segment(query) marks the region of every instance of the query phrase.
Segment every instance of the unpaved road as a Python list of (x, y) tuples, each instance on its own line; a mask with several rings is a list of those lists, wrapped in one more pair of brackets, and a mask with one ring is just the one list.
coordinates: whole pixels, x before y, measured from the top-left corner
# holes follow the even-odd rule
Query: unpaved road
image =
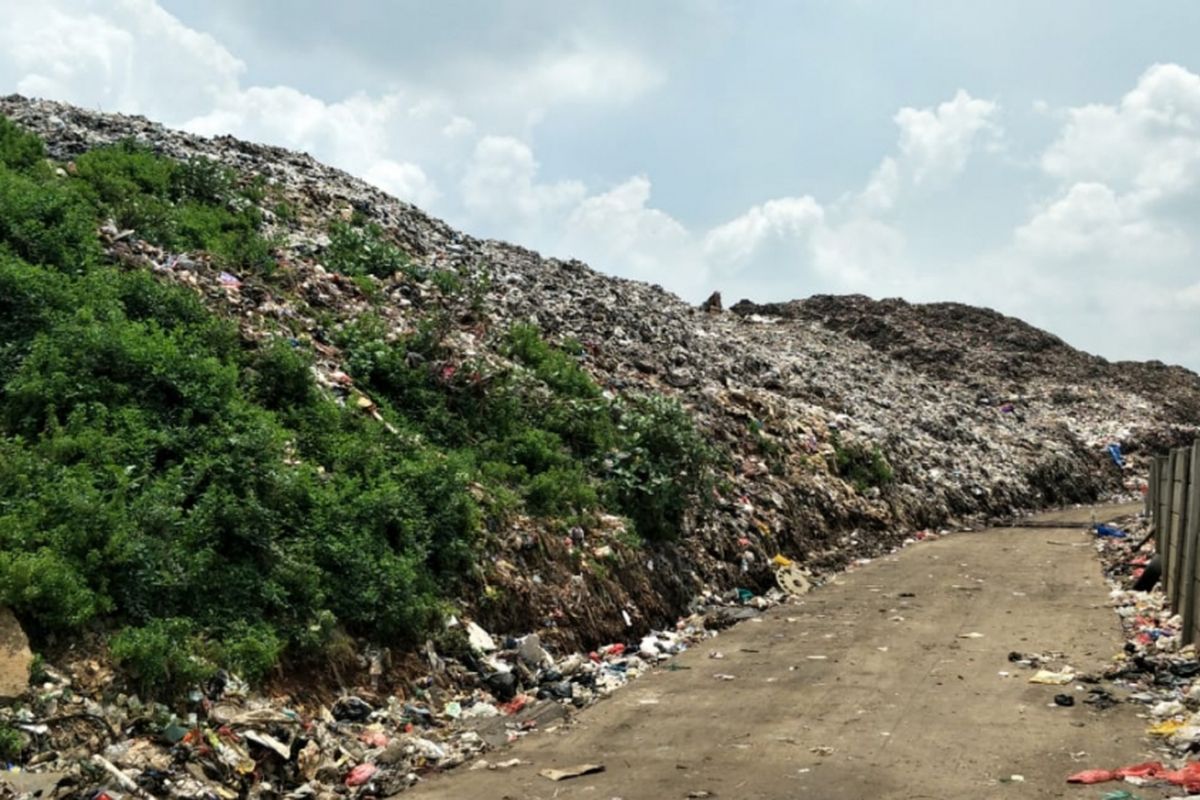
[[(726, 800), (817, 798), (824, 800), (1097, 797), (1120, 786), (1067, 786), (1065, 776), (1082, 768), (1120, 766), (1154, 757), (1133, 704), (1097, 711), (1081, 702), (1070, 708), (1053, 706), (1053, 695), (1065, 691), (1086, 698), (1080, 689), (1029, 684), (1030, 670), (1008, 662), (1009, 651), (1063, 651), (1077, 670), (1096, 669), (1122, 648), (1117, 616), (1106, 605), (1108, 591), (1086, 531), (1074, 528), (1000, 529), (953, 535), (917, 545), (854, 570), (803, 598), (700, 644), (674, 661), (678, 668), (649, 674), (577, 716), (575, 724), (561, 731), (534, 735), (489, 757), (495, 761), (518, 757), (530, 764), (498, 771), (452, 771), (406, 793), (405, 798), (651, 800), (705, 795)], [(587, 762), (605, 764), (604, 772), (554, 783), (538, 775), (538, 770)], [(1055, 519), (1088, 520), (1087, 509), (1064, 512)], [(1101, 507), (1096, 512), (1100, 521), (1131, 507)], [(1138, 789), (1143, 798), (1169, 796), (1164, 790)], [(1024, 782), (1003, 782), (1015, 774)]]

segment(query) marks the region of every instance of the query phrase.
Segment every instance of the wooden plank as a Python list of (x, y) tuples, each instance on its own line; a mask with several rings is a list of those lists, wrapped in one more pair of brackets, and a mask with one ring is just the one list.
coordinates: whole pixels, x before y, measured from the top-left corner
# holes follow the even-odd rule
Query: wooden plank
[(1163, 484), (1164, 497), (1161, 529), (1162, 543), (1162, 548), (1160, 552), (1162, 557), (1162, 582), (1164, 593), (1169, 603), (1173, 584), (1173, 567), (1177, 558), (1175, 544), (1172, 540), (1172, 529), (1174, 490), (1174, 480), (1178, 458), (1178, 449), (1172, 449), (1169, 454)]
[(1183, 624), (1182, 628), (1183, 640), (1185, 644), (1196, 642), (1197, 605), (1200, 601), (1200, 594), (1197, 590), (1196, 580), (1200, 573), (1197, 562), (1200, 557), (1200, 442), (1194, 442), (1191, 448), (1185, 529), (1185, 544), (1183, 584), (1186, 588), (1187, 594), (1183, 601)]
[(1170, 601), (1172, 609), (1177, 613), (1181, 612), (1183, 599), (1186, 595), (1182, 581), (1184, 570), (1185, 547), (1184, 540), (1187, 509), (1187, 494), (1188, 478), (1191, 461), (1191, 448), (1178, 448), (1176, 452), (1176, 459), (1173, 474), (1173, 494), (1170, 537), (1172, 552)]
[(1157, 502), (1154, 517), (1156, 552), (1165, 556), (1166, 544), (1165, 532), (1167, 527), (1165, 520), (1168, 518), (1170, 493), (1169, 488), (1169, 455), (1155, 457), (1159, 467), (1158, 472), (1158, 480), (1156, 488), (1156, 498)]
[(1183, 568), (1184, 548), (1183, 541), (1184, 521), (1187, 517), (1188, 509), (1188, 471), (1192, 465), (1192, 449), (1188, 447), (1181, 447), (1176, 451), (1175, 466), (1175, 475), (1172, 481), (1171, 522), (1171, 547), (1175, 549), (1171, 561), (1171, 593), (1169, 597), (1171, 609), (1178, 613), (1183, 607)]
[(1150, 518), (1152, 526), (1154, 517), (1157, 512), (1158, 485), (1160, 477), (1160, 460), (1156, 457), (1151, 459), (1150, 466), (1150, 475), (1147, 488), (1145, 512), (1146, 516)]

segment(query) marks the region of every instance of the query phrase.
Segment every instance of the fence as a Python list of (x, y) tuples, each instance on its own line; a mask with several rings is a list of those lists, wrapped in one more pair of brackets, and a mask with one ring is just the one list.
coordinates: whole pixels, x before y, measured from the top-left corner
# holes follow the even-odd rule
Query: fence
[(1184, 643), (1200, 641), (1200, 569), (1196, 561), (1200, 558), (1200, 440), (1191, 446), (1173, 449), (1168, 455), (1155, 458), (1151, 464), (1149, 488), (1146, 498), (1146, 510), (1152, 517), (1157, 552), (1161, 555), (1163, 589), (1170, 604), (1182, 617), (1182, 636)]

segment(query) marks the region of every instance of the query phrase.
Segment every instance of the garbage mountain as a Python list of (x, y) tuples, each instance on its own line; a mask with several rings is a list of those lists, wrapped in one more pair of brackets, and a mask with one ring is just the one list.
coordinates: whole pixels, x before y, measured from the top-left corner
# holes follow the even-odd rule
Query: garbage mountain
[[(772, 584), (771, 561), (779, 553), (818, 575), (891, 548), (917, 531), (1137, 491), (1140, 460), (1150, 449), (1193, 438), (1200, 418), (1200, 376), (1158, 363), (1114, 363), (1077, 351), (1060, 339), (995, 312), (954, 304), (913, 305), (900, 300), (821, 296), (780, 304), (690, 305), (658, 286), (606, 276), (577, 261), (547, 258), (513, 244), (475, 238), (307, 155), (225, 137), (205, 138), (165, 128), (148, 120), (11, 96), (0, 100), (0, 113), (41, 138), (55, 163), (67, 165), (96, 148), (128, 140), (174, 160), (210, 159), (253, 185), (261, 233), (271, 246), (269, 271), (170, 245), (113, 223), (100, 230), (106, 259), (192, 290), (215, 315), (234, 322), (244, 342), (284, 340), (310, 358), (319, 391), (389, 427), (381, 384), (344, 333), (369, 316), (384, 343), (436, 329), (438, 358), (425, 365), (457, 392), (489, 393), (489, 373), (545, 360), (514, 344), (513, 331), (533, 330), (551, 353), (565, 354), (600, 390), (603, 403), (644, 396), (676, 400), (712, 451), (711, 481), (686, 498), (679, 530), (659, 537), (626, 522), (636, 504), (590, 503), (537, 510), (535, 489), (476, 544), (458, 602), (489, 630), (516, 633), (539, 629), (557, 646), (586, 646), (627, 637), (673, 617), (704, 589), (763, 588)], [(596, 469), (617, 476), (622, 452), (596, 453)], [(410, 367), (426, 357), (414, 349), (407, 354)], [(1128, 473), (1108, 448), (1117, 444)]]

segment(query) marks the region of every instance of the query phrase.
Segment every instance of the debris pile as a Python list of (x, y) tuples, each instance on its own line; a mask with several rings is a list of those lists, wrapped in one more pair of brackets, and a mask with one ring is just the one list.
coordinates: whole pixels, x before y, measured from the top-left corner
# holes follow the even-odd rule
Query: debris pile
[[(429, 770), (480, 759), (489, 744), (550, 723), (539, 709), (585, 705), (692, 642), (772, 601), (765, 594), (778, 578), (786, 591), (801, 591), (825, 573), (891, 550), (925, 530), (962, 526), (1039, 507), (1137, 493), (1147, 451), (1195, 437), (1200, 377), (1175, 367), (1109, 364), (1013, 319), (970, 307), (822, 297), (772, 307), (741, 302), (726, 310), (718, 293), (698, 309), (656, 286), (604, 276), (578, 262), (548, 258), (503, 242), (478, 240), (306, 155), (221, 137), (209, 139), (166, 129), (147, 120), (12, 96), (0, 99), (0, 112), (43, 137), (52, 156), (65, 162), (92, 147), (131, 138), (174, 158), (206, 157), (262, 181), (280, 205), (260, 208), (277, 266), (275, 275), (235, 274), (202, 253), (172, 252), (110, 225), (100, 232), (108, 256), (125, 268), (146, 270), (192, 290), (251, 342), (280, 337), (313, 354), (317, 383), (341, 402), (384, 424), (368, 391), (357, 385), (334, 334), (368, 311), (382, 318), (393, 338), (413, 332), (434, 313), (446, 321), (447, 377), (474, 363), (505, 364), (501, 338), (515, 323), (531, 322), (553, 340), (580, 342), (579, 363), (613, 397), (648, 392), (676, 397), (723, 456), (710, 514), (694, 521), (678, 540), (645, 547), (627, 541), (621, 520), (604, 516), (586, 531), (520, 515), (490, 535), (479, 557), (478, 595), (461, 597), (468, 647), (453, 655), (425, 646), (421, 667), (390, 668), (371, 656), (361, 672), (385, 682), (318, 706), (281, 697), (264, 707), (232, 679), (194, 697), (186, 716), (114, 692), (86, 670), (46, 670), (36, 699), (8, 710), (37, 769), (61, 769), (80, 796), (101, 783), (129, 795), (303, 797), (351, 792), (365, 796), (395, 791)], [(355, 217), (371, 223), (412, 262), (409, 271), (351, 277), (330, 268), (331, 226)], [(1158, 637), (1133, 654), (1165, 656), (1171, 621), (1153, 618)]]
[[(1088, 769), (1068, 777), (1069, 782), (1087, 784), (1120, 781), (1140, 785), (1166, 782), (1183, 787), (1188, 793), (1200, 793), (1200, 762), (1190, 760), (1200, 746), (1200, 658), (1194, 645), (1181, 645), (1181, 617), (1170, 608), (1160, 587), (1143, 592), (1132, 589), (1153, 556), (1153, 544), (1148, 539), (1148, 520), (1138, 517), (1120, 526), (1094, 525), (1095, 541), (1111, 585), (1110, 599), (1126, 634), (1126, 644), (1102, 675), (1089, 678), (1093, 682), (1102, 679), (1120, 692), (1126, 702), (1143, 704), (1148, 722), (1147, 733), (1163, 756), (1159, 760), (1116, 769)], [(1110, 691), (1095, 686), (1086, 701), (1101, 709), (1118, 702)]]
[(514, 762), (487, 760), (487, 752), (531, 733), (564, 725), (572, 709), (587, 707), (647, 671), (667, 664), (670, 658), (738, 620), (750, 618), (785, 598), (777, 589), (765, 596), (698, 597), (691, 613), (670, 630), (653, 631), (632, 643), (613, 643), (590, 652), (554, 657), (535, 633), (518, 638), (493, 636), (476, 623), (453, 621), (469, 645), (457, 658), (425, 647), (425, 673), (413, 680), (408, 695), (378, 693), (364, 686), (319, 704), (282, 696), (257, 695), (233, 675), (223, 673), (188, 696), (186, 712), (121, 692), (111, 672), (95, 659), (82, 660), (61, 671), (41, 664), (31, 689), (12, 706), (0, 710), (0, 723), (21, 733), (24, 765), (0, 773), (0, 796), (26, 796), (19, 791), (3, 795), (4, 787), (37, 787), (41, 797), (76, 798), (164, 797), (183, 798), (314, 798), (387, 796), (404, 790), (429, 773), (467, 764), (470, 769), (505, 769)]

